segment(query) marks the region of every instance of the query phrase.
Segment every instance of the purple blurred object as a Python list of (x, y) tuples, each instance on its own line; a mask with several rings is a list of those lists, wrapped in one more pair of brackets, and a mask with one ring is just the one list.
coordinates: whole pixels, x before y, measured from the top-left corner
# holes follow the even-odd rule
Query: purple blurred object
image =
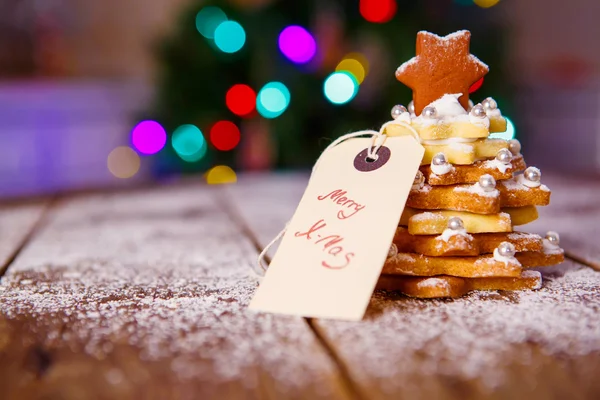
[(121, 181), (111, 175), (107, 168), (107, 155), (117, 146), (129, 144), (129, 133), (134, 123), (131, 115), (143, 106), (142, 100), (147, 97), (142, 87), (117, 82), (54, 82), (25, 81), (14, 83), (0, 84), (0, 197), (9, 197), (40, 194), (76, 189), (127, 184), (147, 178), (149, 174), (143, 167), (134, 178)]

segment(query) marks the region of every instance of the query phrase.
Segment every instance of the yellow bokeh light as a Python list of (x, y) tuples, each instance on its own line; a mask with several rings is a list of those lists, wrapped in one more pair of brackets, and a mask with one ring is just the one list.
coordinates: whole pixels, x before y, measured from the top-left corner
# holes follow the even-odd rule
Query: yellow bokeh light
[(353, 59), (345, 59), (340, 62), (336, 68), (336, 72), (344, 71), (348, 72), (353, 75), (358, 83), (362, 83), (365, 77), (365, 71), (362, 65), (357, 60)]
[(363, 82), (368, 72), (369, 66), (368, 60), (363, 54), (359, 53), (348, 53), (343, 59), (336, 67), (336, 71), (345, 71), (351, 73), (356, 79), (359, 84)]
[(119, 146), (110, 152), (107, 159), (107, 167), (111, 174), (118, 178), (125, 179), (133, 177), (140, 169), (141, 162), (140, 158), (136, 152), (127, 146)]
[(228, 184), (237, 182), (237, 177), (235, 172), (228, 166), (221, 165), (211, 168), (206, 174), (206, 180), (208, 184)]
[(483, 8), (489, 8), (498, 4), (500, 0), (473, 0), (476, 5)]

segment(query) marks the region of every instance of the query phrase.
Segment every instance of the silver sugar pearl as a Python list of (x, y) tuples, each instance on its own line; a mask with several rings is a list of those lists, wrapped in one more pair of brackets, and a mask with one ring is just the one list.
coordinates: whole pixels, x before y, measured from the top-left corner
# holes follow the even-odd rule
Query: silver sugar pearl
[(541, 179), (541, 172), (538, 168), (534, 167), (528, 167), (524, 172), (524, 177), (528, 180), (534, 182), (539, 182)]
[(470, 114), (478, 118), (482, 118), (486, 116), (486, 112), (484, 108), (481, 104), (477, 104), (470, 110)]
[(452, 230), (457, 230), (464, 229), (464, 224), (461, 218), (457, 217), (453, 217), (448, 220), (448, 228)]
[(482, 102), (482, 104), (486, 109), (493, 110), (498, 108), (497, 103), (493, 98), (489, 97)]
[(558, 233), (554, 231), (548, 231), (546, 234), (546, 239), (552, 244), (558, 246), (560, 242), (560, 237)]
[(521, 145), (518, 139), (511, 139), (509, 142), (509, 147), (508, 147), (510, 151), (513, 155), (516, 155), (520, 154), (521, 150)]
[(397, 119), (401, 115), (407, 111), (406, 107), (405, 107), (402, 105), (396, 105), (392, 108), (391, 113), (391, 115), (393, 119)]
[(436, 165), (443, 165), (447, 164), (447, 159), (444, 153), (437, 153), (432, 159), (432, 160), (431, 164)]
[(504, 164), (509, 164), (511, 161), (513, 157), (511, 152), (507, 149), (501, 149), (497, 152), (496, 159), (499, 161)]
[(412, 100), (408, 105), (408, 109), (409, 113), (414, 114), (415, 114), (415, 110), (414, 103)]
[(397, 247), (393, 242), (390, 247), (388, 252), (388, 256), (386, 257), (390, 258), (395, 257), (398, 253), (398, 249)]
[(431, 106), (428, 106), (424, 108), (422, 113), (424, 117), (424, 118), (428, 118), (431, 119), (436, 118), (437, 114), (437, 111), (435, 107)]
[(413, 183), (414, 184), (420, 184), (424, 183), (425, 179), (424, 175), (423, 174), (419, 169), (416, 174)]
[(486, 175), (482, 175), (479, 179), (479, 184), (483, 189), (486, 192), (490, 192), (494, 190), (496, 186), (496, 182), (492, 175), (486, 174), (484, 174)]
[(516, 251), (515, 247), (512, 243), (508, 242), (503, 242), (498, 246), (497, 251), (498, 249), (498, 254), (503, 257), (514, 257)]

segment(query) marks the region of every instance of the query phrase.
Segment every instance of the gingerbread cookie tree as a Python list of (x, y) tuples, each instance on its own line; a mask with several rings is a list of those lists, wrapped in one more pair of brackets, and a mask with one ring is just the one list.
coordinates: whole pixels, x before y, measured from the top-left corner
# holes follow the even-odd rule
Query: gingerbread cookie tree
[(413, 89), (413, 100), (408, 108), (396, 105), (392, 110), (393, 119), (404, 123), (389, 125), (386, 132), (389, 136), (410, 134), (407, 124), (417, 132), (426, 151), (409, 197), (379, 282), (378, 288), (401, 291), (408, 295), (427, 298), (460, 296), (471, 290), (512, 290), (535, 289), (541, 287), (541, 274), (528, 268), (553, 265), (563, 261), (565, 252), (558, 246), (559, 236), (550, 231), (546, 238), (514, 229), (538, 218), (536, 207), (550, 204), (550, 190), (542, 184), (539, 168), (526, 167), (518, 140), (489, 139), (490, 133), (506, 131), (506, 122), (492, 97), (475, 106), (468, 98), (468, 88), (488, 71), (488, 67), (469, 53), (470, 32), (462, 31), (444, 37), (420, 31), (417, 38), (417, 56), (401, 66), (396, 73), (397, 79)]

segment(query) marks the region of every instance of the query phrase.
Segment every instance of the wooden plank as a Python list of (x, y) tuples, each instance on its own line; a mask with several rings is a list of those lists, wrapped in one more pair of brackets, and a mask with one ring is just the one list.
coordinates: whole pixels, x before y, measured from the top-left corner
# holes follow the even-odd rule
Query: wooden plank
[(195, 399), (200, 398), (347, 398), (338, 370), (303, 319), (251, 313), (246, 306), (258, 283), (249, 267), (257, 253), (228, 217), (218, 207), (207, 187), (167, 188), (124, 194), (91, 195), (64, 201), (55, 208), (47, 224), (12, 264), (0, 286), (0, 383), (4, 398), (107, 398), (116, 399), (163, 398)]
[[(570, 261), (562, 265), (544, 270), (545, 283), (541, 290), (533, 292), (478, 292), (456, 300), (418, 300), (379, 291), (374, 295), (364, 320), (358, 323), (322, 320), (312, 320), (314, 327), (344, 366), (365, 397), (374, 398), (431, 398), (448, 399), (471, 398), (522, 398), (533, 395), (537, 398), (592, 398), (600, 396), (600, 383), (595, 376), (600, 364), (600, 320), (596, 317), (600, 306), (600, 273)], [(268, 177), (242, 181), (231, 189), (242, 202), (237, 202), (237, 208), (262, 245), (271, 239), (291, 216), (306, 182), (306, 177)], [(563, 239), (576, 230), (563, 231)], [(576, 226), (583, 215), (569, 223)], [(561, 186), (553, 188), (557, 192), (564, 190)], [(295, 204), (283, 204), (295, 199)]]
[(0, 276), (2, 274), (21, 246), (23, 245), (26, 238), (31, 232), (36, 224), (40, 219), (48, 203), (44, 201), (40, 201), (35, 203), (16, 205), (5, 205), (0, 207)]

